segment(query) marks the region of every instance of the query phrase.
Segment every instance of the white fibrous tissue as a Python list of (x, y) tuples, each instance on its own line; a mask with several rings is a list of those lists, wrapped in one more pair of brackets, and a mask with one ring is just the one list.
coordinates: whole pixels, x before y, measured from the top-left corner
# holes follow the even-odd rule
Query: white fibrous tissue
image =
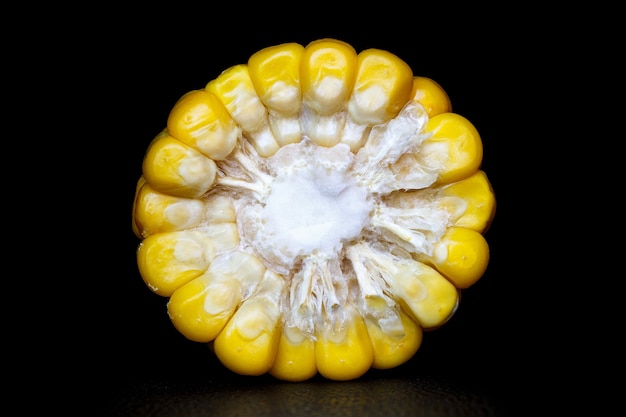
[(250, 233), (249, 242), (277, 272), (285, 272), (292, 268), (298, 257), (311, 254), (334, 257), (341, 251), (344, 242), (358, 236), (369, 221), (373, 203), (365, 187), (358, 184), (350, 170), (354, 161), (354, 156), (347, 145), (341, 144), (328, 148), (317, 146), (307, 141), (284, 146), (268, 160), (268, 167), (274, 177), (269, 194), (264, 202), (243, 205), (239, 211), (241, 216), (245, 217), (246, 233)]

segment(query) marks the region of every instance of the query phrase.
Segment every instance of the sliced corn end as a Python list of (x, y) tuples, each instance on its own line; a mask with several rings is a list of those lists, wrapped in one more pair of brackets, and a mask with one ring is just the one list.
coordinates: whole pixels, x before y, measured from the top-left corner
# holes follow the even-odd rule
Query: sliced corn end
[(372, 365), (374, 358), (374, 352), (364, 319), (351, 304), (347, 304), (344, 308), (345, 317), (340, 324), (331, 323), (319, 330), (315, 344), (315, 353), (317, 368), (321, 375), (331, 380), (350, 380), (362, 376)]
[(422, 76), (414, 76), (413, 81), (413, 88), (411, 94), (411, 98), (415, 101), (419, 102), (425, 109), (429, 117), (433, 117), (439, 114), (444, 113), (452, 112), (452, 106), (451, 101), (446, 91), (441, 86), (441, 85), (431, 78)]
[(174, 106), (170, 112), (167, 122), (167, 129), (170, 135), (199, 151), (213, 160), (223, 160), (233, 151), (236, 145), (241, 129), (233, 120), (221, 101), (213, 94), (205, 90), (194, 90), (183, 95)]
[(457, 226), (449, 228), (439, 241), (434, 244), (434, 248), (432, 256), (419, 256), (416, 258), (433, 266), (453, 283), (456, 288), (463, 289), (467, 288), (474, 284), (479, 278), (483, 276), (487, 268), (490, 256), (487, 242), (483, 235), (475, 230)]
[(438, 183), (450, 183), (466, 178), (478, 170), (482, 163), (483, 151), (482, 140), (475, 126), (466, 118), (458, 114), (449, 112), (439, 114), (431, 118), (428, 122), (425, 130), (432, 134), (423, 144), (417, 159), (427, 166), (438, 171)]
[(300, 82), (303, 98), (301, 120), (303, 131), (312, 142), (322, 146), (333, 146), (340, 142), (347, 115), (345, 109), (352, 92), (356, 76), (357, 60), (357, 54), (353, 47), (347, 43), (332, 39), (322, 39), (309, 43), (305, 48), (301, 59)]
[(316, 375), (317, 371), (315, 355), (315, 341), (301, 330), (296, 327), (283, 326), (274, 362), (269, 373), (278, 379), (295, 382), (308, 380)]
[(388, 332), (381, 326), (379, 322), (366, 318), (366, 323), (369, 335), (372, 342), (374, 356), (372, 367), (378, 369), (388, 369), (398, 367), (413, 357), (421, 345), (423, 337), (423, 332), (421, 326), (407, 315), (401, 308), (398, 312), (402, 326), (401, 330), (398, 334)]
[(275, 360), (280, 335), (279, 324), (281, 315), (280, 304), (280, 298), (284, 285), (284, 280), (277, 274), (267, 271), (255, 294), (245, 300), (221, 333), (216, 338), (213, 345), (216, 355), (225, 366), (237, 373), (247, 375), (260, 375), (269, 372)]
[(140, 240), (136, 258), (140, 274), (151, 291), (168, 298), (167, 312), (175, 328), (189, 340), (208, 344), (226, 368), (243, 375), (268, 374), (285, 381), (304, 381), (318, 374), (328, 379), (341, 381), (359, 378), (371, 368), (388, 369), (402, 365), (420, 350), (425, 332), (445, 324), (457, 310), (461, 292), (485, 274), (490, 256), (485, 233), (495, 214), (495, 193), (482, 169), (482, 141), (476, 128), (465, 118), (453, 112), (447, 92), (431, 78), (414, 75), (411, 68), (395, 54), (375, 48), (359, 52), (341, 40), (323, 38), (305, 45), (286, 43), (259, 50), (246, 63), (231, 66), (201, 89), (187, 92), (174, 105), (163, 129), (147, 147), (132, 207), (132, 230)]
[(259, 97), (268, 109), (270, 126), (276, 140), (281, 146), (298, 142), (302, 139), (302, 134), (299, 119), (299, 115), (302, 102), (302, 93), (300, 87), (300, 61), (305, 47), (297, 43), (287, 43), (262, 49), (251, 56), (248, 61), (248, 66), (251, 79)]
[(165, 131), (157, 136), (148, 147), (143, 164), (143, 174), (147, 181), (155, 190), (171, 195), (189, 198), (198, 198), (207, 192), (214, 184), (217, 172), (217, 167), (214, 161), (196, 150), (175, 139)]

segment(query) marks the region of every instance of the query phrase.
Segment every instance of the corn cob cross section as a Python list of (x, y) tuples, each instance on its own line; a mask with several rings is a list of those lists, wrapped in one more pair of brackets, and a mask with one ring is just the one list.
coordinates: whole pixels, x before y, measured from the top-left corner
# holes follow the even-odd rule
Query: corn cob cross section
[(495, 194), (485, 172), (481, 170), (483, 153), (481, 137), (470, 121), (452, 111), (451, 101), (441, 86), (432, 79), (415, 75), (406, 63), (390, 52), (371, 48), (357, 53), (351, 45), (336, 39), (320, 39), (303, 46), (294, 42), (268, 47), (252, 55), (248, 62), (228, 68), (204, 87), (184, 94), (173, 106), (162, 132), (157, 135), (146, 150), (132, 211), (132, 229), (140, 241), (137, 253), (138, 270), (149, 289), (168, 299), (166, 308), (174, 326), (189, 340), (209, 344), (222, 363), (237, 374), (252, 375), (270, 374), (281, 380), (304, 381), (318, 374), (332, 380), (348, 380), (360, 377), (371, 368), (386, 369), (402, 365), (419, 350), (424, 332), (438, 328), (452, 318), (459, 304), (461, 291), (473, 285), (484, 273), (489, 263), (489, 247), (484, 236), (495, 214)]

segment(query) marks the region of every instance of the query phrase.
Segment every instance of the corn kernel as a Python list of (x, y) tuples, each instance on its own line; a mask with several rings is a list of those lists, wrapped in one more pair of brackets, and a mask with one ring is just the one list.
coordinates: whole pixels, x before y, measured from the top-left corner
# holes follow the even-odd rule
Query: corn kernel
[(327, 378), (335, 380), (348, 380), (357, 378), (365, 373), (372, 365), (374, 358), (374, 352), (364, 320), (354, 307), (348, 305), (343, 309), (346, 316), (341, 326), (337, 327), (331, 323), (319, 332), (315, 345), (315, 354), (317, 367), (320, 374)]
[(213, 185), (217, 174), (217, 167), (214, 161), (197, 151), (172, 137), (164, 130), (151, 142), (144, 158), (143, 167), (143, 173), (146, 180), (156, 191), (176, 196), (190, 198), (198, 198), (207, 192)]
[(412, 357), (418, 350), (421, 344), (423, 333), (422, 328), (403, 311), (401, 309), (398, 313), (400, 317), (402, 325), (402, 334), (398, 335), (390, 335), (381, 328), (379, 324), (372, 320), (366, 318), (366, 324), (372, 343), (374, 353), (374, 357), (372, 367), (378, 369), (388, 369), (396, 367), (404, 363)]
[(459, 299), (458, 289), (433, 268), (419, 262), (412, 262), (400, 267), (398, 271), (393, 277), (393, 284), (395, 291), (406, 305), (423, 328), (430, 329), (438, 327), (445, 323), (455, 313)]
[(206, 271), (214, 254), (214, 248), (210, 239), (200, 232), (194, 231), (179, 231), (152, 235), (144, 239), (139, 247), (137, 256), (139, 270), (146, 284), (156, 293), (162, 296), (170, 296), (174, 290)]
[(423, 105), (429, 117), (433, 117), (439, 114), (444, 113), (452, 112), (452, 107), (450, 99), (445, 90), (435, 81), (430, 78), (421, 76), (414, 76), (413, 81), (413, 88), (411, 94), (412, 99)]
[(201, 224), (205, 217), (205, 206), (203, 202), (199, 200), (172, 196), (155, 191), (147, 182), (143, 181), (137, 192), (134, 207), (134, 221), (137, 232), (144, 238), (156, 233), (167, 232), (189, 229), (196, 227)]
[(313, 339), (304, 334), (301, 330), (296, 327), (289, 327), (285, 326), (282, 330), (273, 366), (269, 371), (270, 374), (282, 380), (290, 381), (294, 382), (308, 380), (317, 374), (315, 354), (315, 343)]
[(206, 84), (205, 89), (217, 96), (229, 112), (234, 120), (240, 125), (244, 134), (258, 153), (264, 157), (272, 156), (280, 147), (270, 128), (268, 111), (260, 99), (253, 85), (247, 65), (239, 64), (227, 69), (215, 79)]
[(347, 144), (353, 152), (358, 151), (366, 140), (371, 126), (385, 122), (396, 116), (408, 101), (412, 90), (413, 80), (413, 74), (411, 69), (406, 63), (390, 52), (372, 48), (360, 52), (357, 56), (357, 72), (354, 87), (347, 107), (349, 116), (344, 127), (341, 143)]
[(459, 181), (445, 185), (439, 189), (437, 195), (442, 204), (448, 204), (452, 206), (462, 205), (462, 209), (454, 222), (455, 226), (468, 228), (483, 233), (487, 230), (495, 214), (496, 204), (494, 192), (492, 187), (484, 171), (479, 170), (469, 177)]
[(422, 255), (417, 258), (432, 265), (452, 282), (456, 288), (463, 289), (467, 288), (474, 284), (485, 273), (489, 260), (489, 250), (488, 245), (483, 235), (474, 230), (466, 228), (453, 226), (449, 228), (439, 241), (435, 243), (433, 255), (428, 257)]
[(205, 89), (218, 97), (233, 118), (245, 132), (253, 132), (257, 130), (267, 123), (267, 110), (257, 94), (249, 74), (248, 66), (244, 64), (240, 64), (231, 67), (224, 71), (215, 79), (207, 83)]
[(304, 49), (302, 45), (295, 43), (288, 43), (265, 48), (255, 53), (248, 59), (248, 66), (251, 79), (259, 97), (268, 109), (269, 115), (269, 122), (273, 135), (281, 146), (291, 143), (295, 143), (301, 141), (301, 130), (299, 120), (299, 116), (302, 100), (302, 95), (300, 87), (300, 60)]
[(198, 150), (213, 160), (223, 160), (232, 152), (237, 143), (237, 139), (240, 134), (240, 127), (233, 121), (225, 107), (215, 95), (204, 90), (196, 90), (187, 93), (180, 98), (171, 111), (167, 121), (167, 131), (175, 138)]
[(353, 88), (356, 76), (357, 60), (357, 54), (353, 47), (346, 43), (331, 39), (320, 39), (307, 45), (301, 58), (300, 81), (303, 97), (301, 121), (304, 133), (315, 143), (322, 146), (333, 146), (340, 142), (342, 132), (346, 119), (345, 109)]
[(426, 130), (433, 134), (424, 143), (419, 155), (423, 155), (427, 166), (434, 168), (439, 172), (438, 183), (449, 183), (463, 179), (476, 172), (482, 163), (483, 151), (482, 142), (478, 132), (472, 123), (462, 116), (455, 113), (440, 113), (429, 120)]
[(413, 86), (413, 74), (411, 69), (406, 63), (390, 52), (377, 49), (369, 49), (358, 53), (358, 65), (355, 85), (348, 106), (350, 116), (358, 123), (371, 125), (385, 122), (396, 116), (409, 99)]
[(268, 271), (261, 282), (258, 291), (241, 305), (224, 329), (216, 338), (214, 344), (215, 353), (224, 365), (235, 372), (246, 375), (260, 375), (268, 372), (274, 363), (280, 334), (278, 327), (280, 316), (279, 299), (285, 282), (279, 275)]
[(263, 264), (254, 256), (240, 251), (232, 251), (223, 254), (215, 258), (205, 273), (180, 287), (173, 292), (168, 303), (168, 313), (175, 327), (184, 335), (191, 340), (199, 342), (211, 342), (221, 332), (241, 303), (242, 298), (247, 297), (258, 285), (263, 278), (266, 270)]

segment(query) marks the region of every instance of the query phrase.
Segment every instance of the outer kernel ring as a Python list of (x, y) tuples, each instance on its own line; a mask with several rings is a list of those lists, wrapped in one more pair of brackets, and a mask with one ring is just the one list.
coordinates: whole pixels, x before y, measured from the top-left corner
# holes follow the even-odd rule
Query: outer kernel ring
[(156, 136), (146, 151), (132, 212), (134, 232), (141, 241), (137, 253), (139, 271), (149, 289), (168, 299), (168, 313), (175, 327), (189, 340), (210, 344), (221, 362), (234, 372), (249, 375), (270, 374), (281, 380), (302, 381), (319, 374), (331, 380), (357, 379), (371, 368), (387, 369), (403, 364), (419, 350), (425, 330), (435, 329), (450, 319), (458, 307), (460, 291), (474, 284), (486, 271), (490, 253), (484, 235), (495, 213), (495, 195), (485, 173), (482, 169), (482, 143), (479, 133), (467, 119), (452, 112), (451, 100), (441, 86), (429, 78), (416, 76), (405, 62), (387, 51), (372, 48), (358, 53), (347, 43), (334, 39), (320, 39), (305, 46), (289, 43), (268, 47), (252, 55), (246, 64), (231, 66), (201, 89), (188, 92), (174, 104), (163, 131)]

